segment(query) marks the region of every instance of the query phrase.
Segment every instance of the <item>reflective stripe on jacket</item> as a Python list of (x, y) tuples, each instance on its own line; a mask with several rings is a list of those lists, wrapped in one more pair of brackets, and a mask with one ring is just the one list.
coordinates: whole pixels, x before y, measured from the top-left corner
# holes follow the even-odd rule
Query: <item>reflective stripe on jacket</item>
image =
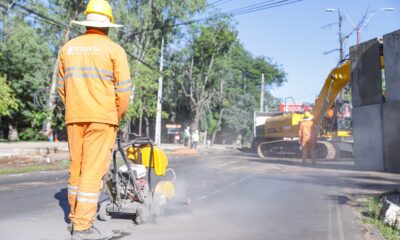
[(93, 29), (89, 29), (85, 34), (71, 40), (64, 45), (59, 54), (59, 73), (57, 87), (60, 96), (65, 105), (65, 118), (66, 124), (80, 122), (91, 122), (106, 123), (116, 125), (123, 116), (127, 110), (132, 85), (126, 53), (122, 47), (112, 41), (103, 32)]

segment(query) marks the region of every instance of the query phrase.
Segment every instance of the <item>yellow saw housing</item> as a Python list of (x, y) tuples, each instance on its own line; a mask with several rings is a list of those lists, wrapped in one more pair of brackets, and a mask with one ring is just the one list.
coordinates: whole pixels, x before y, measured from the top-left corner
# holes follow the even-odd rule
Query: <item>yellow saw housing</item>
[[(154, 168), (154, 171), (157, 176), (164, 176), (168, 165), (168, 159), (164, 151), (156, 146), (153, 146), (153, 161), (150, 165), (151, 147), (152, 146), (146, 145), (142, 145), (139, 147), (132, 147), (127, 148), (127, 158), (132, 161), (136, 164), (141, 164), (143, 165), (148, 168), (149, 167)], [(141, 153), (141, 163), (140, 162), (139, 153)]]

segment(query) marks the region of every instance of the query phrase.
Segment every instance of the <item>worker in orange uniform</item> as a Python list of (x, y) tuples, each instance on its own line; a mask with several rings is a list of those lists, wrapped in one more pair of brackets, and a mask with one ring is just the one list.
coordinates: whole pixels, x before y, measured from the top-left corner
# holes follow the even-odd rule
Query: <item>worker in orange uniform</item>
[(114, 146), (118, 124), (127, 110), (132, 86), (126, 53), (122, 47), (107, 38), (109, 27), (123, 27), (114, 23), (110, 4), (104, 0), (90, 0), (85, 11), (86, 19), (82, 21), (74, 21), (72, 23), (87, 27), (86, 33), (67, 42), (60, 51), (58, 60), (59, 68), (58, 91), (62, 101), (65, 105), (65, 119), (67, 128), (69, 149), (71, 158), (68, 185), (68, 199), (70, 206), (70, 212), (69, 216), (71, 223), (69, 227), (73, 239), (109, 239), (110, 235), (103, 234), (92, 226), (97, 210), (98, 199), (103, 186), (102, 178), (106, 175), (109, 168), (111, 154)]
[(310, 158), (311, 156), (312, 163), (315, 163), (315, 147), (317, 135), (316, 124), (311, 120), (313, 120), (313, 116), (308, 112), (307, 111), (304, 115), (304, 119), (303, 120), (300, 124), (299, 133), (299, 143), (301, 144), (302, 152), (302, 162), (304, 165), (307, 158), (308, 152), (310, 153)]

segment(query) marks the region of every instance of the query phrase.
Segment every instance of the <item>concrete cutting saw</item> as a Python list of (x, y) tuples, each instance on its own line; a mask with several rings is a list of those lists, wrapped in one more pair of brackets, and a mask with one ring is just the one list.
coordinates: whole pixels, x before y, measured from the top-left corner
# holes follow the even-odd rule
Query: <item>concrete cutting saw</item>
[[(141, 224), (160, 215), (167, 207), (169, 202), (175, 195), (175, 188), (174, 184), (176, 177), (175, 173), (172, 168), (168, 168), (168, 159), (164, 151), (155, 145), (153, 141), (147, 137), (138, 137), (123, 145), (119, 136), (117, 139), (117, 149), (113, 151), (112, 166), (109, 171), (104, 180), (105, 189), (108, 199), (100, 203), (98, 215), (99, 219), (105, 221), (110, 220), (113, 214), (130, 215), (136, 224)], [(167, 172), (171, 172), (172, 180), (160, 180)], [(157, 177), (158, 182), (153, 189), (151, 182), (152, 177)], [(122, 165), (116, 160), (122, 158)], [(121, 158), (118, 158), (119, 154)]]

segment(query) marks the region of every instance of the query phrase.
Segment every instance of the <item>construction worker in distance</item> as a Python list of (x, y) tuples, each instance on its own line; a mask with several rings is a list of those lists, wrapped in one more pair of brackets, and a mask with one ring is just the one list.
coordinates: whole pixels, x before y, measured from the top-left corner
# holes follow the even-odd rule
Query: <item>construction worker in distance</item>
[(305, 112), (303, 120), (300, 124), (299, 133), (299, 143), (301, 144), (302, 152), (302, 163), (305, 164), (307, 157), (309, 151), (310, 155), (313, 165), (315, 162), (315, 146), (317, 138), (317, 130), (316, 125), (313, 121), (313, 117), (311, 113), (309, 112)]
[(195, 131), (192, 135), (192, 139), (191, 137), (192, 143), (191, 148), (196, 149), (197, 149), (199, 140), (199, 132), (200, 131), (196, 130)]
[(190, 142), (190, 138), (191, 136), (190, 132), (190, 128), (188, 125), (184, 131), (184, 146), (189, 146)]
[(65, 118), (68, 136), (68, 141), (71, 161), (70, 165), (68, 185), (68, 199), (70, 207), (69, 217), (71, 222), (69, 229), (74, 240), (83, 239), (108, 239), (112, 236), (102, 233), (92, 226), (96, 214), (99, 196), (103, 186), (102, 178), (106, 175), (109, 168), (111, 154), (114, 147), (118, 124), (127, 110), (132, 86), (126, 53), (122, 47), (112, 41), (107, 37), (109, 28), (123, 27), (115, 24), (110, 4), (104, 0), (90, 0), (85, 11), (86, 19), (82, 21), (72, 21), (72, 23), (86, 27), (86, 33), (67, 42), (60, 51), (58, 62), (59, 66), (58, 91), (62, 101), (65, 105)]

